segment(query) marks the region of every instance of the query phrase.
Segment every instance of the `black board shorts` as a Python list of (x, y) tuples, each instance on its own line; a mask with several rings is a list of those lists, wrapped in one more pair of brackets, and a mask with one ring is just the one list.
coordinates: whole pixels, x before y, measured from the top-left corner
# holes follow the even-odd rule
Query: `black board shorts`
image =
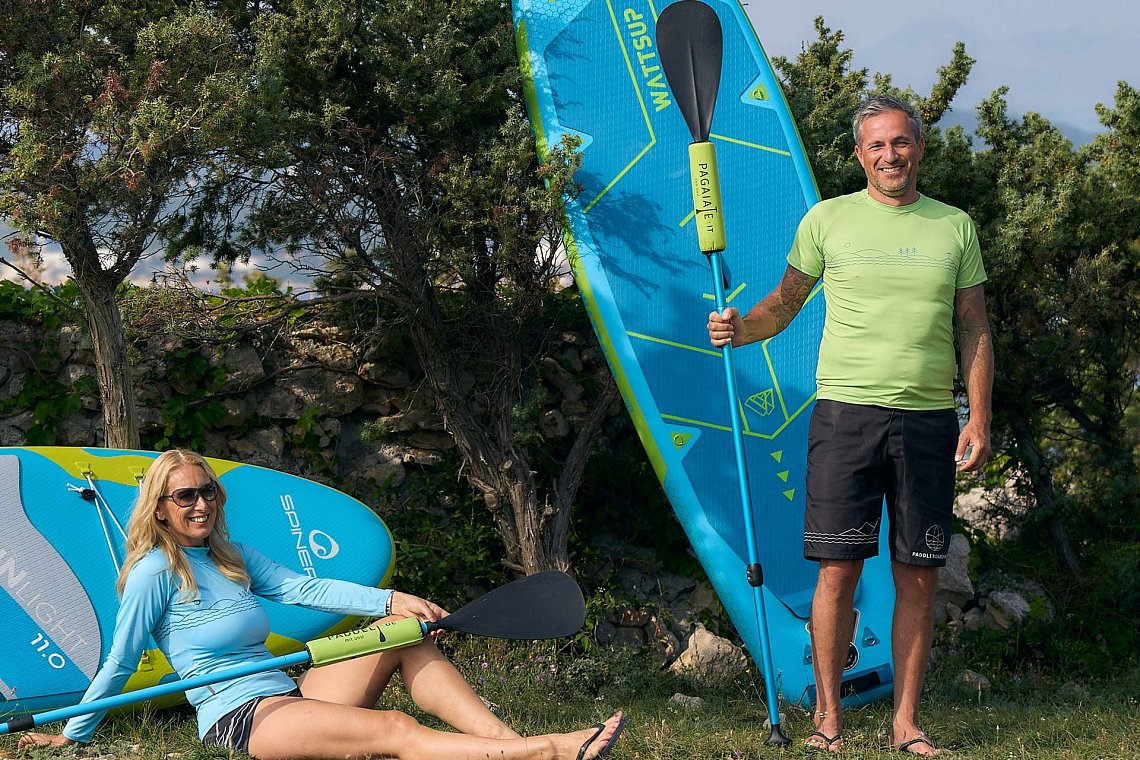
[(861, 560), (877, 555), (883, 503), (886, 499), (889, 526), (888, 543), (891, 560), (911, 565), (940, 567), (945, 565), (952, 521), (956, 466), (954, 459), (960, 429), (955, 410), (911, 411), (819, 399), (809, 424), (804, 549), (805, 559)]
[(207, 732), (202, 740), (205, 746), (237, 750), (248, 755), (248, 747), (251, 736), (253, 719), (257, 706), (265, 699), (277, 696), (302, 697), (299, 687), (283, 694), (267, 695), (254, 698), (222, 716)]

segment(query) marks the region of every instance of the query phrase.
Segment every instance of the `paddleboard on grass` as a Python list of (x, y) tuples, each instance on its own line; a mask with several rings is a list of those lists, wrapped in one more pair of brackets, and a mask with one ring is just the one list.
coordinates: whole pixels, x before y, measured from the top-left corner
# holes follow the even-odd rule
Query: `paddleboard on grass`
[[(575, 278), (630, 413), (672, 505), (728, 613), (755, 660), (760, 658), (754, 594), (745, 577), (748, 558), (721, 352), (710, 347), (704, 323), (714, 306), (710, 265), (698, 249), (687, 155), (690, 133), (665, 81), (657, 51), (655, 21), (665, 5), (641, 0), (513, 0), (516, 37), (540, 157), (567, 136), (579, 138), (582, 164), (575, 178), (583, 191), (568, 204), (566, 240)], [(734, 401), (742, 416), (777, 687), (786, 699), (807, 703), (814, 697), (808, 618), (818, 567), (802, 558), (807, 426), (815, 398), (815, 369), (824, 316), (823, 296), (818, 287), (791, 326), (775, 338), (734, 352), (739, 396)], [(750, 23), (736, 0), (710, 0), (725, 33), (723, 69), (710, 138), (717, 150), (728, 245), (723, 257), (731, 273), (727, 301), (744, 312), (780, 281), (797, 223), (819, 196), (797, 132), (779, 86)], [(856, 598), (857, 617), (844, 684), (849, 705), (888, 695), (893, 688), (890, 642), (893, 591), (884, 529), (878, 558), (866, 562)]]
[[(118, 604), (115, 585), (124, 554), (124, 533), (141, 478), (158, 453), (90, 448), (28, 447), (0, 449), (0, 632), (0, 715), (43, 710), (77, 703), (109, 651)], [(393, 570), (393, 540), (386, 526), (367, 506), (341, 492), (305, 479), (260, 467), (209, 458), (227, 492), (226, 516), (232, 537), (299, 573), (383, 586)], [(299, 651), (307, 640), (350, 628), (358, 619), (262, 600), (271, 621), (269, 649), (278, 655)], [(152, 641), (126, 688), (127, 692), (178, 678)]]

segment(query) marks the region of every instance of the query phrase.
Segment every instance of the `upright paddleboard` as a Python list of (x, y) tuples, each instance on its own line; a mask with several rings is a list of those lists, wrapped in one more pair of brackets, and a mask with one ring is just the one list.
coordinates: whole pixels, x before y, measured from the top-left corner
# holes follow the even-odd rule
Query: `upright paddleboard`
[[(567, 136), (579, 137), (582, 164), (575, 178), (583, 189), (567, 210), (567, 246), (577, 282), (631, 416), (676, 514), (753, 659), (760, 659), (754, 593), (745, 576), (748, 559), (721, 353), (710, 347), (704, 323), (714, 306), (710, 265), (698, 249), (686, 150), (691, 137), (666, 83), (657, 53), (656, 18), (665, 5), (641, 0), (513, 0), (516, 37), (540, 157)], [(824, 316), (823, 296), (818, 288), (789, 328), (771, 340), (736, 351), (737, 406), (742, 416), (777, 687), (786, 699), (808, 703), (815, 696), (807, 621), (818, 567), (802, 558), (807, 425), (815, 397), (815, 369)], [(709, 0), (725, 32), (723, 69), (710, 140), (716, 145), (727, 232), (728, 302), (744, 312), (779, 282), (797, 223), (819, 195), (783, 94), (747, 17), (736, 0)], [(894, 682), (889, 641), (893, 594), (884, 529), (878, 558), (867, 562), (856, 597), (857, 617), (844, 685), (850, 704), (889, 695)]]
[[(0, 715), (43, 710), (77, 703), (109, 650), (118, 604), (114, 585), (124, 556), (124, 533), (141, 479), (157, 452), (55, 447), (0, 448), (0, 622)], [(228, 494), (226, 512), (232, 538), (255, 548), (278, 563), (314, 577), (338, 578), (372, 586), (383, 585), (393, 571), (394, 545), (386, 525), (365, 505), (341, 492), (306, 479), (255, 466), (209, 458)], [(279, 655), (301, 650), (304, 641), (348, 628), (358, 620), (262, 600), (271, 622), (269, 649)], [(177, 679), (167, 660), (152, 642), (127, 686), (129, 691)]]

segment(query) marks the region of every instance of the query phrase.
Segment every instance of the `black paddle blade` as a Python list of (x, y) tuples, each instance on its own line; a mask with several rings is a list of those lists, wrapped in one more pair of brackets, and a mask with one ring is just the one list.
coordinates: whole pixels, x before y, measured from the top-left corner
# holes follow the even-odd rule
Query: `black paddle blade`
[(721, 24), (714, 10), (699, 0), (681, 0), (664, 8), (657, 21), (656, 32), (658, 49), (663, 69), (675, 99), (685, 119), (694, 142), (708, 141), (720, 81), (723, 45)]
[(564, 572), (550, 571), (525, 577), (495, 589), (436, 622), (427, 624), (428, 630), (441, 629), (504, 639), (531, 640), (557, 638), (572, 635), (581, 630), (585, 620), (585, 603), (581, 590), (573, 579)]

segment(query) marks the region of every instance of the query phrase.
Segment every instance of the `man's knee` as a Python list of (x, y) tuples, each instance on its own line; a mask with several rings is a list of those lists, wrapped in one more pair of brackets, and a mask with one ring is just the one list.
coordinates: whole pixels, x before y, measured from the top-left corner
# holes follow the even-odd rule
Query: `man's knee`
[(919, 602), (928, 602), (932, 600), (937, 589), (939, 571), (939, 567), (911, 565), (895, 561), (893, 568), (896, 596)]

